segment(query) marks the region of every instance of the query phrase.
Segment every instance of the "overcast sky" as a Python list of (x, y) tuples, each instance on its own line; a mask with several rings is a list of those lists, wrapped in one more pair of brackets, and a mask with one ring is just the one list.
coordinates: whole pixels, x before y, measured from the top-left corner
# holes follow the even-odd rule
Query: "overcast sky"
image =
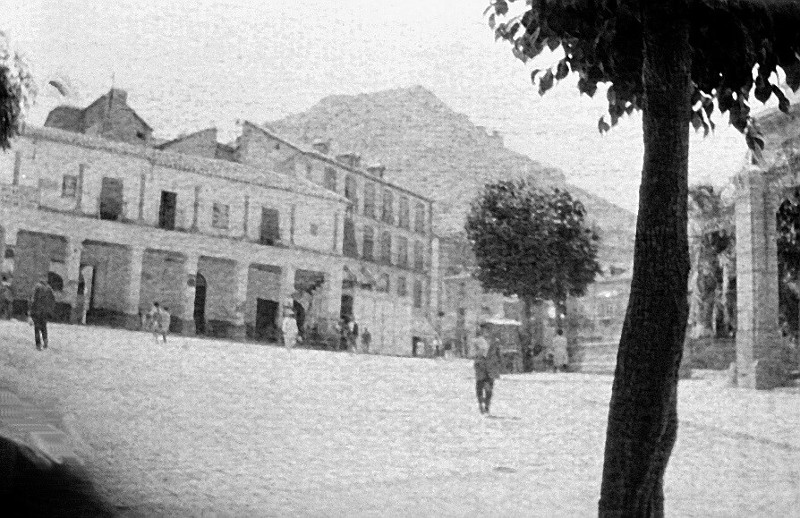
[[(482, 15), (487, 0), (331, 0), (285, 1), (215, 0), (195, 1), (5, 0), (0, 28), (8, 32), (16, 46), (27, 54), (41, 83), (53, 76), (66, 76), (74, 86), (78, 96), (71, 102), (83, 105), (105, 92), (113, 84), (129, 91), (129, 102), (154, 128), (157, 135), (166, 137), (215, 125), (229, 138), (234, 133), (236, 118), (262, 122), (306, 109), (329, 94), (351, 94), (422, 84), (458, 112), (466, 113), (475, 123), (502, 132), (508, 147), (563, 170), (571, 181), (629, 209), (636, 209), (642, 150), (640, 117), (627, 118), (607, 136), (597, 134), (597, 119), (605, 111), (602, 91), (593, 99), (579, 95), (571, 77), (540, 98), (529, 80), (530, 67), (514, 60), (506, 44), (496, 43)], [(743, 138), (719, 119), (720, 130), (708, 139), (693, 135), (690, 175), (693, 182), (709, 178), (720, 184), (740, 167), (745, 153)], [(52, 89), (44, 89), (30, 121), (41, 124), (47, 111), (57, 102)]]

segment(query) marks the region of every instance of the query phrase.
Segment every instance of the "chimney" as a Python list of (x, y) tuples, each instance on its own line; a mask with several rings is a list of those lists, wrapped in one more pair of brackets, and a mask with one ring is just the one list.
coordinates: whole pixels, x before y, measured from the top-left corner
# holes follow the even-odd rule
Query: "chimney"
[(114, 101), (119, 102), (126, 104), (127, 102), (127, 93), (125, 90), (117, 88), (112, 88), (110, 91), (110, 95)]
[(386, 168), (386, 166), (379, 164), (368, 165), (366, 170), (370, 174), (379, 178), (383, 178)]
[(330, 150), (330, 145), (329, 141), (322, 140), (317, 138), (312, 144), (312, 148), (317, 152), (321, 154), (328, 154)]
[(361, 163), (361, 158), (359, 154), (353, 153), (345, 153), (336, 156), (337, 161), (341, 162), (350, 166), (354, 168), (359, 168)]

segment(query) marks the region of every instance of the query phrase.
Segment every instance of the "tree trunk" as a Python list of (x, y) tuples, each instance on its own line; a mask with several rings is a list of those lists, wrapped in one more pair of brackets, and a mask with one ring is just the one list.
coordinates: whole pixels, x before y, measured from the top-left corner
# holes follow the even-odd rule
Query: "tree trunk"
[(644, 45), (643, 81), (645, 94), (643, 102), (644, 159), (635, 245), (633, 275), (629, 302), (620, 342), (609, 412), (599, 513), (600, 517), (663, 517), (663, 484), (664, 474), (677, 434), (677, 384), (688, 313), (687, 290), (689, 267), (687, 232), (687, 215), (691, 56), (689, 44), (688, 0), (641, 2)]

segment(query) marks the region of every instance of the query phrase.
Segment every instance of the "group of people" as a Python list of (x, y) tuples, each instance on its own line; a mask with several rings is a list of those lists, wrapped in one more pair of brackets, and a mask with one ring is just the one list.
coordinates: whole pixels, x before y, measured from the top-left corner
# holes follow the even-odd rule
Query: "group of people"
[(339, 339), (340, 350), (345, 350), (354, 353), (358, 352), (369, 353), (372, 338), (370, 332), (366, 327), (361, 331), (358, 324), (353, 316), (343, 316), (337, 325), (337, 329), (340, 340)]
[(142, 328), (143, 330), (152, 332), (156, 341), (161, 337), (166, 344), (170, 328), (171, 322), (171, 315), (168, 307), (160, 305), (158, 302), (154, 302), (151, 309), (148, 313), (141, 315), (142, 321)]

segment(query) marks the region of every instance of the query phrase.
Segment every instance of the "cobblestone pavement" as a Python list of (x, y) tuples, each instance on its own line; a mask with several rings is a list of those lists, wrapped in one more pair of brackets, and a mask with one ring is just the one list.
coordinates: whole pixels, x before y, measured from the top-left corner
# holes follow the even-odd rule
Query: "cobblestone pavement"
[[(596, 514), (611, 377), (574, 374), (507, 375), (497, 382), (492, 418), (478, 414), (470, 362), (395, 358), (300, 350), (179, 337), (157, 344), (149, 334), (97, 328), (52, 325), (50, 350), (39, 352), (32, 347), (32, 330), (23, 322), (0, 322), (0, 378), (15, 383), (20, 396), (57, 408), (101, 491), (128, 516), (588, 516)], [(665, 479), (668, 516), (726, 517), (795, 516), (800, 506), (800, 391), (758, 392), (726, 388), (722, 376), (704, 372), (702, 378), (680, 382), (680, 436)]]

